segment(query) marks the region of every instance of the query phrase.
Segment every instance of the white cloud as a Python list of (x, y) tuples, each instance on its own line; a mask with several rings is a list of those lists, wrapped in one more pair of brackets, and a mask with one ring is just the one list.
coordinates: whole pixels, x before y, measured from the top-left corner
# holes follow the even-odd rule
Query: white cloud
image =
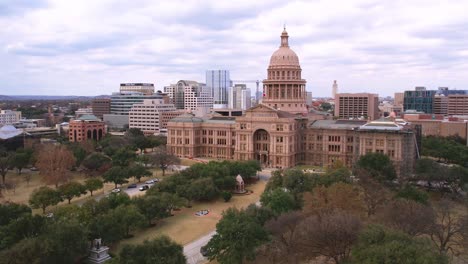
[(0, 58), (7, 63), (0, 65), (0, 94), (108, 94), (116, 90), (119, 82), (155, 82), (158, 89), (180, 79), (194, 79), (204, 82), (205, 69), (221, 68), (230, 69), (233, 79), (265, 79), (269, 58), (278, 46), (283, 23), (287, 25), (291, 46), (299, 56), (304, 76), (308, 82), (308, 88), (316, 96), (330, 96), (332, 80), (338, 79), (341, 91), (352, 92), (370, 91), (388, 95), (419, 85), (456, 87), (462, 89), (468, 80), (464, 73), (467, 69), (468, 19), (464, 12), (468, 4), (453, 0), (441, 2), (436, 0), (387, 1), (367, 0), (341, 1), (337, 0), (297, 1), (272, 1), (186, 0), (156, 1), (152, 0), (126, 1), (122, 0), (38, 1), (28, 6), (23, 3), (15, 7), (16, 0), (8, 4), (8, 12), (0, 12)]

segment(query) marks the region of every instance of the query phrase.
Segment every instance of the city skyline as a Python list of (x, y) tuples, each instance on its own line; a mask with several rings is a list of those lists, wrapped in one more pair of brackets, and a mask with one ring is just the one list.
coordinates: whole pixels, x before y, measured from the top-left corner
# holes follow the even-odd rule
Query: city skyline
[(421, 86), (435, 89), (439, 86), (447, 86), (453, 89), (465, 89), (467, 64), (464, 60), (468, 55), (466, 27), (468, 19), (463, 13), (464, 7), (454, 1), (448, 1), (441, 5), (434, 1), (422, 1), (387, 3), (383, 1), (350, 1), (338, 4), (333, 1), (299, 1), (288, 3), (281, 1), (204, 1), (138, 2), (90, 1), (68, 2), (53, 0), (45, 1), (8, 1), (0, 4), (0, 25), (4, 30), (0, 38), (0, 57), (6, 62), (0, 66), (0, 95), (91, 95), (110, 94), (118, 89), (119, 83), (132, 82), (155, 83), (155, 91), (183, 79), (203, 81), (206, 69), (225, 69), (231, 71), (231, 79), (265, 80), (270, 51), (278, 47), (278, 36), (285, 22), (290, 36), (290, 46), (299, 54), (303, 78), (307, 80), (307, 91), (311, 91), (315, 97), (331, 96), (333, 80), (338, 80), (340, 93), (372, 92), (384, 96)]

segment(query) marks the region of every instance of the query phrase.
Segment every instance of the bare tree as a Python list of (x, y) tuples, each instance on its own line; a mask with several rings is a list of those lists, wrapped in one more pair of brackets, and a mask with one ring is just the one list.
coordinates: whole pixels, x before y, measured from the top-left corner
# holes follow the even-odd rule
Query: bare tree
[(299, 241), (296, 239), (299, 232), (301, 231), (298, 227), (301, 222), (304, 218), (304, 215), (298, 211), (281, 214), (278, 218), (268, 221), (265, 225), (266, 229), (273, 235), (273, 239), (262, 251), (275, 263), (297, 263), (301, 256), (299, 256), (306, 252), (299, 250)]
[(319, 186), (313, 189), (312, 193), (306, 193), (303, 198), (304, 200), (304, 213), (312, 213), (326, 209), (331, 210), (338, 209), (360, 215), (364, 212), (364, 204), (358, 187), (354, 185), (340, 182), (327, 187), (323, 186)]
[(327, 211), (324, 213), (314, 215), (307, 218), (298, 226), (300, 232), (298, 235), (299, 242), (302, 247), (311, 254), (318, 254), (333, 259), (338, 264), (342, 263), (348, 259), (350, 255), (352, 245), (357, 241), (359, 232), (362, 225), (359, 218), (349, 213), (337, 210), (332, 211)]
[(364, 170), (357, 170), (357, 174), (359, 178), (359, 184), (362, 189), (363, 199), (367, 212), (367, 216), (369, 217), (375, 214), (379, 208), (387, 202), (389, 198), (389, 193), (387, 189), (380, 183), (376, 180), (372, 178), (370, 174)]
[(434, 222), (435, 214), (434, 210), (429, 206), (421, 204), (412, 200), (397, 199), (384, 209), (380, 217), (382, 222), (388, 226), (402, 231), (412, 236), (416, 236), (429, 233)]
[(39, 169), (42, 176), (44, 180), (47, 184), (54, 184), (57, 188), (60, 183), (68, 182), (70, 176), (70, 169), (75, 165), (75, 159), (73, 153), (69, 149), (62, 145), (57, 146), (55, 145), (47, 144), (42, 147), (39, 151), (37, 160), (36, 165)]
[(437, 203), (435, 207), (436, 215), (435, 220), (431, 228), (430, 237), (439, 250), (440, 253), (450, 254), (455, 256), (460, 254), (463, 247), (464, 234), (467, 228), (468, 221), (466, 215), (462, 215), (455, 209), (455, 203), (446, 199), (444, 199)]

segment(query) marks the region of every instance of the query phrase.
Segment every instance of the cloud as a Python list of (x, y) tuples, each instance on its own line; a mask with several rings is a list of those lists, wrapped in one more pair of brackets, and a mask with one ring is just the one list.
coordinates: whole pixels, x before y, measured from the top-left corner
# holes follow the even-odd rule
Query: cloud
[(386, 96), (421, 84), (431, 87), (444, 86), (462, 88), (468, 80), (464, 73), (468, 67), (468, 18), (464, 13), (468, 5), (457, 0), (439, 1), (434, 0), (394, 1), (360, 0), (344, 1), (332, 0), (302, 1), (240, 0), (236, 1), (186, 0), (157, 1), (151, 0), (91, 0), (71, 1), (53, 0), (33, 1), (17, 0), (0, 2), (0, 59), (5, 62), (0, 67), (0, 94), (108, 94), (117, 90), (119, 82), (154, 82), (158, 89), (182, 79), (193, 79), (204, 82), (205, 70), (218, 68), (231, 70), (232, 79), (265, 79), (270, 56), (279, 47), (279, 36), (285, 22), (290, 36), (290, 44), (299, 56), (308, 90), (316, 96), (330, 96), (332, 80), (338, 80), (340, 92), (372, 91)]

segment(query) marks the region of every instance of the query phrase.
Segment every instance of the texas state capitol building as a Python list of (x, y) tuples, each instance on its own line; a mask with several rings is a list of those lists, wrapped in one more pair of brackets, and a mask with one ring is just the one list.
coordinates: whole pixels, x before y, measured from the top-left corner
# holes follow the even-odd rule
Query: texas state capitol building
[(247, 110), (242, 117), (234, 117), (214, 116), (203, 118), (187, 113), (173, 119), (168, 124), (168, 150), (179, 157), (192, 158), (197, 157), (232, 160), (257, 160), (265, 167), (286, 168), (301, 164), (324, 166), (328, 166), (339, 160), (351, 168), (361, 155), (371, 152), (380, 152), (388, 155), (394, 162), (400, 175), (411, 172), (418, 154), (418, 148), (416, 131), (408, 125), (389, 120), (382, 119), (368, 122), (360, 120), (323, 120), (324, 116), (307, 113), (305, 81), (301, 76), (301, 69), (298, 56), (289, 46), (287, 33), (285, 29), (281, 35), (281, 44), (271, 57), (266, 78), (263, 82), (263, 99), (261, 104)]

